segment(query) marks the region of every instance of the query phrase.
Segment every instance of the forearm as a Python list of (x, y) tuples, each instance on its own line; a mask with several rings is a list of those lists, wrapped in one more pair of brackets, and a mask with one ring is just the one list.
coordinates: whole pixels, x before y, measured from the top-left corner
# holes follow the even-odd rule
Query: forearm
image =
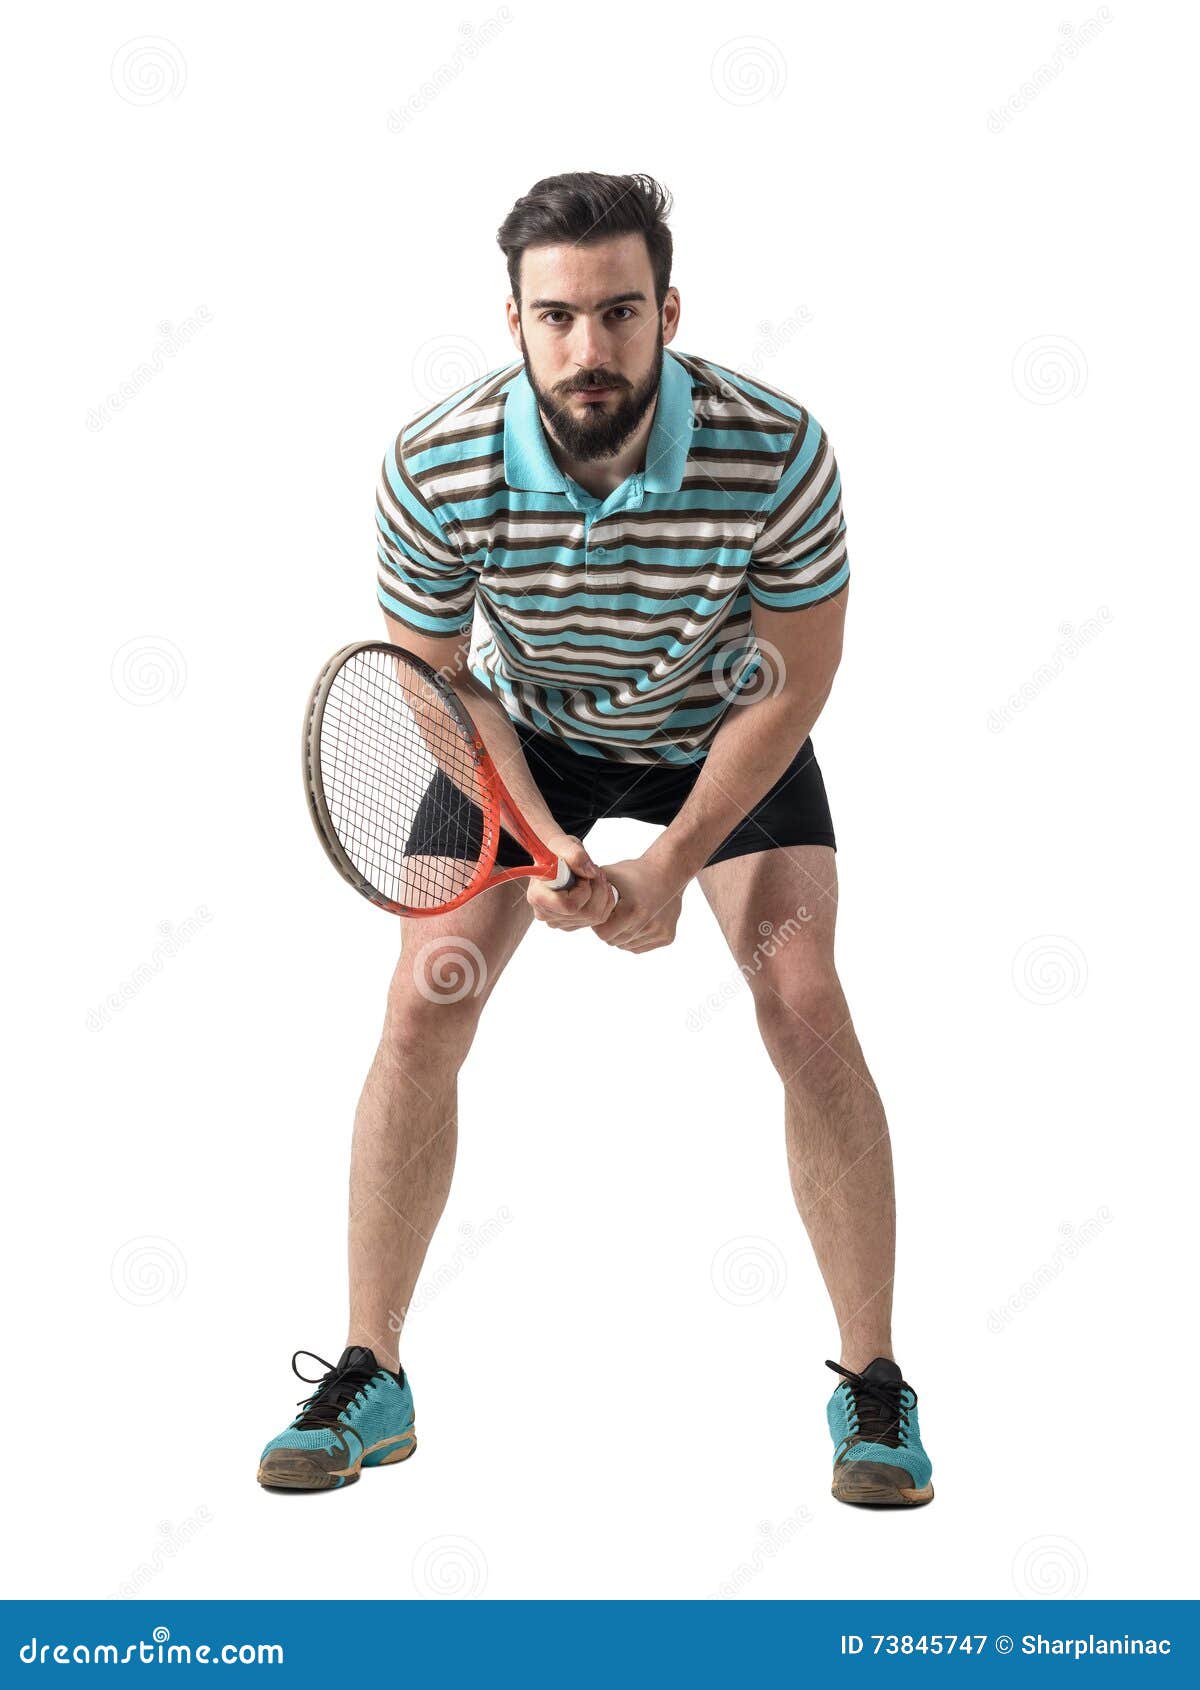
[[(384, 618), (390, 642), (428, 664), (459, 697), (517, 807), (535, 833), (548, 845), (561, 833), (527, 766), (514, 725), (493, 691), (480, 681), (470, 668), (470, 624), (455, 637), (446, 639), (427, 635), (390, 617), (385, 609)], [(439, 762), (436, 730), (429, 739), (431, 752)], [(452, 759), (445, 771), (452, 780), (459, 778)]]
[(831, 681), (818, 696), (807, 698), (790, 695), (787, 689), (778, 695), (728, 709), (709, 750), (696, 783), (677, 816), (645, 853), (648, 858), (669, 867), (681, 888), (699, 872), (714, 851), (779, 779), (812, 729), (829, 694)]
[(454, 681), (454, 689), (460, 696), (518, 810), (538, 837), (547, 844), (561, 832), (526, 762), (517, 733), (510, 718), (493, 692), (465, 669)]

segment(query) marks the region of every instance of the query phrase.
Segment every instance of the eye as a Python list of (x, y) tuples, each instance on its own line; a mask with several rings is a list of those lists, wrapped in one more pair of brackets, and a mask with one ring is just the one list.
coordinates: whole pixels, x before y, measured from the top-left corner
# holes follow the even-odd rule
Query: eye
[(628, 321), (637, 314), (631, 306), (619, 306), (614, 308), (614, 312), (622, 312), (627, 314), (619, 320), (623, 321)]
[(559, 326), (558, 323), (549, 323), (552, 318), (565, 319), (568, 314), (562, 311), (553, 310), (542, 313), (540, 320), (548, 323), (552, 326)]

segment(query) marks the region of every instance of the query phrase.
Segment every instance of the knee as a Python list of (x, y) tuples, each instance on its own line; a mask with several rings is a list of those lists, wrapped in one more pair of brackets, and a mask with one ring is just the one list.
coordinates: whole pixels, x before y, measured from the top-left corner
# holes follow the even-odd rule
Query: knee
[(469, 988), (461, 992), (444, 977), (434, 986), (426, 976), (402, 969), (393, 981), (388, 995), (381, 1047), (410, 1071), (428, 1066), (443, 1071), (456, 1071), (466, 1058), (477, 1028), (483, 1002)]
[(817, 1092), (837, 1083), (854, 1039), (844, 995), (833, 966), (808, 966), (778, 971), (772, 980), (757, 982), (754, 988), (755, 1010), (760, 1033), (771, 1060), (784, 1080)]

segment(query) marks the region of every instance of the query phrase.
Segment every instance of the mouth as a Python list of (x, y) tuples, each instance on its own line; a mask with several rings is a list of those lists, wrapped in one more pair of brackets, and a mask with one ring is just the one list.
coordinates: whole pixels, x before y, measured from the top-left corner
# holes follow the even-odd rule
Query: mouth
[(574, 397), (586, 403), (599, 403), (615, 394), (616, 389), (611, 387), (589, 387), (591, 388), (574, 390)]

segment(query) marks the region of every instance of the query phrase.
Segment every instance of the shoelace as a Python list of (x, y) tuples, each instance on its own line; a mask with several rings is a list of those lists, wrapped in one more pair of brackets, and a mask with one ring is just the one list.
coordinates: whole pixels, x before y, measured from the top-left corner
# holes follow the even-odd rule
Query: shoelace
[(867, 1379), (828, 1360), (825, 1364), (844, 1379), (852, 1392), (859, 1434), (867, 1441), (883, 1443), (892, 1447), (900, 1447), (902, 1433), (907, 1431), (909, 1408), (916, 1405), (916, 1392), (902, 1379), (889, 1383)]
[[(294, 1353), (292, 1360), (293, 1373), (304, 1382), (317, 1385), (317, 1390), (307, 1399), (302, 1399), (298, 1404), (303, 1412), (294, 1424), (298, 1428), (327, 1428), (337, 1426), (340, 1415), (376, 1375), (373, 1369), (357, 1366), (338, 1367), (313, 1352), (300, 1350)], [(306, 1355), (327, 1370), (320, 1379), (312, 1379), (302, 1373), (296, 1366), (297, 1357)]]

